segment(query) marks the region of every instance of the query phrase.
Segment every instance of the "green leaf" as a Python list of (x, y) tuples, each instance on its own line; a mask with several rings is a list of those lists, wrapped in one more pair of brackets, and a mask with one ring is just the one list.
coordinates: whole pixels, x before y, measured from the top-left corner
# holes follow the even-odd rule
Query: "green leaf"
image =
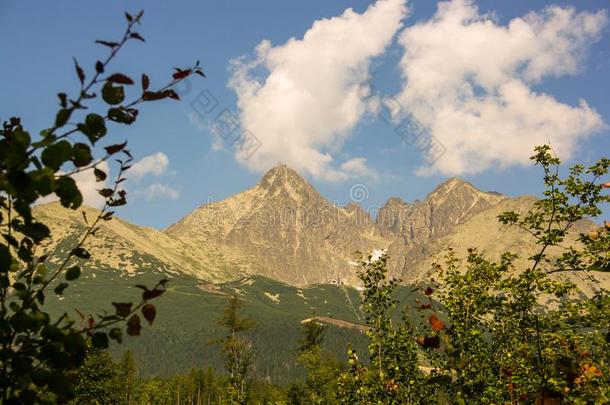
[(95, 167), (94, 170), (94, 174), (97, 182), (103, 181), (107, 178), (107, 174), (99, 168)]
[(122, 334), (122, 330), (119, 328), (113, 328), (109, 333), (109, 337), (119, 343), (122, 343), (122, 338), (123, 338)]
[(91, 342), (94, 347), (101, 348), (107, 348), (109, 344), (108, 335), (105, 333), (101, 332), (97, 332), (93, 334), (91, 338)]
[(56, 116), (55, 125), (58, 128), (63, 126), (67, 123), (69, 119), (71, 114), (71, 110), (66, 108), (61, 108), (58, 112)]
[(69, 286), (69, 284), (64, 282), (61, 282), (56, 286), (54, 290), (56, 294), (61, 295), (63, 295), (64, 290)]
[(79, 278), (81, 274), (81, 269), (77, 266), (73, 266), (67, 270), (65, 277), (66, 277), (66, 280), (71, 281), (75, 280)]
[(89, 165), (93, 159), (91, 152), (91, 150), (89, 146), (83, 143), (75, 143), (73, 147), (73, 157), (72, 161), (76, 167), (81, 167)]
[(31, 172), (31, 177), (34, 183), (35, 188), (40, 195), (45, 196), (53, 192), (55, 187), (55, 180), (54, 171), (48, 167), (42, 169)]
[(129, 125), (133, 123), (136, 119), (136, 115), (122, 108), (110, 108), (108, 111), (108, 118), (112, 121)]
[(91, 254), (85, 249), (81, 247), (77, 247), (77, 248), (72, 249), (71, 254), (79, 258), (85, 259), (89, 259), (91, 256)]
[(105, 102), (111, 105), (117, 105), (123, 102), (125, 98), (124, 90), (123, 86), (115, 86), (110, 82), (106, 82), (102, 89), (102, 96)]
[(61, 165), (72, 158), (72, 147), (70, 143), (66, 140), (62, 140), (45, 148), (42, 153), (41, 158), (43, 164), (48, 167), (55, 171), (59, 170)]
[(1, 244), (0, 247), (0, 273), (6, 273), (9, 271), (12, 261), (12, 257), (9, 249), (7, 245)]
[(60, 198), (61, 205), (67, 208), (77, 209), (82, 203), (83, 199), (81, 194), (73, 178), (67, 176), (63, 176), (56, 181), (56, 188), (55, 192)]
[(66, 350), (70, 353), (74, 354), (79, 352), (83, 352), (86, 348), (86, 342), (84, 338), (81, 334), (77, 333), (71, 333), (66, 335), (63, 340), (63, 344)]
[(103, 117), (94, 113), (92, 113), (87, 115), (85, 120), (85, 124), (90, 131), (90, 133), (96, 137), (96, 140), (104, 136), (107, 132), (104, 119)]
[(48, 227), (42, 223), (38, 222), (32, 222), (21, 229), (22, 233), (31, 238), (37, 243), (46, 238), (50, 237), (50, 231)]
[(59, 373), (52, 373), (49, 378), (48, 387), (50, 391), (57, 395), (61, 398), (71, 398), (73, 395), (72, 386), (67, 376), (63, 375)]

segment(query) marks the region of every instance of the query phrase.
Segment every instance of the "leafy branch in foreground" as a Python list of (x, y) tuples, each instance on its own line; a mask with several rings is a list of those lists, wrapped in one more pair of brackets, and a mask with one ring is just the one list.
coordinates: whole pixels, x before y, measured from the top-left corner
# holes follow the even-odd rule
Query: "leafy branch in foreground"
[[(514, 252), (504, 252), (498, 261), (491, 260), (473, 247), (463, 262), (450, 249), (444, 266), (436, 264), (432, 267), (441, 279), (419, 287), (428, 300), (415, 308), (426, 322), (422, 326), (405, 317), (399, 323), (393, 309), (396, 303), (393, 293), (395, 280), (387, 280), (386, 257), (372, 262), (370, 257), (361, 263), (363, 271), (360, 276), (364, 286), (363, 312), (368, 316), (371, 366), (362, 365), (353, 349), (348, 352), (351, 369), (341, 375), (338, 386), (339, 399), (344, 403), (377, 404), (432, 403), (481, 404), (498, 403), (577, 404), (610, 402), (610, 295), (596, 281), (596, 274), (610, 271), (610, 223), (599, 226), (584, 221), (602, 215), (601, 205), (610, 202), (605, 190), (610, 184), (601, 180), (608, 174), (610, 159), (603, 158), (591, 166), (574, 165), (564, 179), (560, 175), (560, 162), (546, 145), (535, 148), (534, 162), (543, 169), (546, 191), (525, 216), (514, 211), (502, 213), (498, 219), (502, 224), (518, 227), (533, 237), (538, 249), (523, 266)], [(588, 296), (578, 292), (571, 281), (557, 277), (560, 275), (587, 275), (594, 291)], [(575, 243), (565, 247), (568, 232), (581, 230)]]
[[(86, 246), (86, 241), (97, 233), (101, 223), (112, 219), (114, 208), (127, 204), (126, 191), (120, 187), (133, 160), (126, 143), (102, 146), (102, 156), (95, 159), (94, 152), (108, 132), (107, 123), (130, 125), (137, 121), (140, 103), (165, 99), (180, 99), (172, 87), (193, 74), (204, 76), (198, 61), (193, 67), (176, 70), (167, 84), (152, 91), (149, 77), (144, 73), (141, 78), (141, 91), (130, 101), (126, 101), (126, 88), (135, 84), (131, 78), (120, 72), (107, 73), (111, 64), (128, 41), (145, 41), (135, 29), (140, 23), (143, 13), (135, 15), (126, 13), (127, 27), (121, 39), (115, 42), (102, 40), (95, 41), (109, 50), (108, 56), (95, 62), (90, 79), (78, 61), (74, 60), (75, 72), (81, 88), (73, 98), (62, 92), (58, 94), (59, 108), (52, 126), (42, 130), (34, 140), (18, 117), (12, 117), (0, 128), (0, 230), (2, 237), (0, 244), (0, 403), (64, 402), (73, 396), (73, 388), (67, 373), (83, 363), (88, 338), (94, 347), (106, 348), (111, 340), (122, 342), (122, 324), (126, 324), (127, 335), (139, 335), (141, 328), (140, 313), (150, 324), (155, 319), (156, 309), (149, 301), (165, 292), (166, 280), (162, 280), (151, 289), (138, 285), (143, 291), (140, 303), (114, 303), (114, 312), (93, 316), (80, 314), (85, 326), (80, 326), (65, 313), (56, 319), (44, 310), (45, 296), (51, 292), (61, 297), (70, 283), (79, 278), (82, 262), (92, 257)], [(78, 209), (84, 201), (73, 174), (90, 171), (101, 185), (99, 193), (106, 201), (96, 218), (90, 219), (82, 212), (87, 228), (78, 241), (60, 261), (60, 265), (53, 265), (49, 254), (42, 251), (42, 243), (52, 237), (49, 227), (35, 218), (31, 207), (42, 197), (55, 196), (67, 209)], [(111, 187), (104, 186), (108, 176), (102, 164), (113, 157), (118, 165), (118, 173)], [(108, 107), (103, 113), (88, 112), (88, 103), (99, 96)]]

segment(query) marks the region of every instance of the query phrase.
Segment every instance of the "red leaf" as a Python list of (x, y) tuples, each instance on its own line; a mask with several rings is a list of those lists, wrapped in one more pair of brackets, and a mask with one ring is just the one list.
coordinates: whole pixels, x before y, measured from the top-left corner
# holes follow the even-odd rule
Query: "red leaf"
[(156, 316), (156, 309), (154, 305), (152, 304), (145, 304), (142, 308), (142, 313), (144, 317), (149, 323), (151, 326)]
[(177, 93), (173, 90), (165, 90), (163, 91), (157, 92), (145, 91), (142, 97), (144, 101), (151, 101), (160, 100), (166, 98), (171, 98), (176, 100), (180, 99)]
[(97, 40), (94, 42), (108, 47), (113, 48), (117, 47), (119, 45), (117, 42), (113, 42), (101, 40)]
[(124, 149), (124, 148), (127, 144), (127, 142), (125, 142), (121, 144), (116, 144), (108, 146), (104, 148), (106, 150), (107, 154), (111, 155), (119, 152)]
[(174, 80), (179, 80), (183, 79), (187, 77), (191, 74), (191, 69), (186, 69), (188, 70), (179, 70), (175, 73), (172, 76)]
[(428, 287), (425, 291), (425, 295), (429, 296), (433, 294), (434, 290), (430, 287)]
[(102, 73), (104, 72), (104, 64), (100, 61), (99, 60), (96, 62), (95, 69), (96, 67), (96, 72), (101, 74)]
[(83, 70), (80, 66), (75, 58), (72, 60), (74, 60), (75, 68), (81, 85), (83, 85), (85, 80), (85, 75)]
[(440, 346), (440, 340), (439, 336), (425, 336), (423, 337), (419, 337), (415, 340), (419, 345), (425, 348), (439, 348)]
[(115, 73), (108, 77), (106, 80), (110, 82), (118, 84), (133, 85), (134, 83), (132, 79), (125, 75), (120, 73)]
[(144, 101), (152, 101), (159, 100), (165, 98), (165, 97), (162, 92), (159, 92), (145, 91), (142, 97)]
[(119, 317), (124, 317), (128, 316), (131, 312), (132, 303), (122, 303), (112, 302), (112, 305), (115, 307), (116, 311), (116, 315), (121, 316)]
[(149, 84), (150, 84), (149, 78), (146, 74), (142, 74), (142, 77), (141, 82), (143, 91), (145, 91), (149, 88)]
[(166, 291), (164, 290), (155, 289), (153, 290), (145, 291), (142, 295), (143, 300), (146, 300), (153, 299), (161, 295)]
[(132, 336), (136, 336), (140, 335), (141, 328), (141, 324), (139, 316), (135, 314), (128, 320), (127, 325), (127, 331), (128, 335)]
[(88, 327), (89, 329), (93, 329), (95, 326), (95, 321), (91, 315), (88, 319)]
[(445, 328), (445, 324), (435, 315), (437, 314), (432, 314), (428, 319), (431, 326), (433, 330), (438, 332), (443, 330)]
[(130, 38), (136, 39), (141, 41), (144, 42), (145, 42), (145, 39), (139, 34), (135, 32), (134, 32), (130, 34)]
[(175, 100), (180, 100), (180, 98), (177, 93), (173, 90), (167, 90), (163, 93), (166, 93), (166, 97), (168, 97)]

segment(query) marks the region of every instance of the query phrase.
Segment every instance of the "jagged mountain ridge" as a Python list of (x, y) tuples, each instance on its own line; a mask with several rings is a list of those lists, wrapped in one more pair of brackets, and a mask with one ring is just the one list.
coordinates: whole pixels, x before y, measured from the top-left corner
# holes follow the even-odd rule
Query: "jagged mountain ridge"
[(498, 193), (492, 192), (482, 192), (472, 185), (457, 178), (452, 178), (438, 186), (422, 202), (408, 203), (396, 198), (390, 198), (386, 204), (380, 209), (377, 219), (377, 225), (383, 236), (391, 240), (388, 250), (388, 254), (391, 258), (390, 265), (392, 271), (407, 280), (415, 278), (419, 275), (418, 263), (432, 253), (429, 246), (430, 242), (450, 234), (456, 226), (469, 220), (473, 215), (491, 208), (506, 197)]
[[(267, 172), (256, 186), (223, 201), (202, 206), (166, 230), (167, 235), (192, 245), (194, 249), (210, 237), (218, 244), (240, 252), (249, 264), (251, 272), (296, 285), (323, 283), (340, 280), (354, 284), (355, 272), (351, 263), (355, 258), (355, 252), (387, 247), (387, 240), (381, 237), (371, 217), (357, 206), (340, 207), (330, 203), (297, 173), (283, 164)], [(208, 228), (207, 232), (202, 232), (202, 228)]]
[[(119, 219), (104, 223), (98, 235), (88, 243), (96, 261), (86, 265), (96, 269), (110, 268), (122, 269), (131, 274), (153, 270), (169, 273), (184, 273), (206, 281), (219, 282), (237, 279), (250, 275), (260, 275), (294, 285), (341, 282), (352, 285), (357, 285), (355, 261), (356, 251), (370, 252), (376, 249), (387, 249), (390, 259), (390, 273), (408, 282), (418, 280), (427, 274), (431, 258), (438, 259), (446, 246), (461, 245), (467, 240), (474, 246), (490, 246), (490, 240), (479, 231), (482, 226), (501, 230), (496, 219), (498, 207), (525, 209), (530, 206), (531, 199), (510, 198), (495, 192), (483, 192), (468, 183), (454, 177), (441, 184), (422, 201), (407, 203), (397, 198), (390, 198), (380, 210), (375, 220), (357, 204), (338, 206), (329, 202), (295, 171), (283, 164), (268, 171), (254, 187), (221, 201), (202, 205), (173, 225), (162, 231), (131, 225)], [(36, 212), (52, 225), (54, 240), (48, 248), (61, 250), (68, 240), (84, 230), (85, 225), (80, 214), (62, 209), (57, 203), (37, 207)], [(502, 248), (532, 246), (527, 235), (515, 233), (500, 243), (493, 244), (492, 254)], [(478, 224), (473, 228), (468, 225), (472, 223)]]

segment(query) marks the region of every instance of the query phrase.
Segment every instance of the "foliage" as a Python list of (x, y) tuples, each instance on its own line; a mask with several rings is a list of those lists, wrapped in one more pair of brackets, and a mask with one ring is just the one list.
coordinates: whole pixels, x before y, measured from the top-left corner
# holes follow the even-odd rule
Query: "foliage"
[(445, 265), (433, 265), (441, 279), (424, 289), (429, 301), (418, 306), (428, 324), (426, 330), (418, 330), (406, 316), (396, 326), (390, 313), (396, 303), (393, 293), (397, 280), (387, 280), (385, 257), (373, 262), (370, 257), (362, 262), (363, 272), (360, 277), (364, 285), (363, 311), (371, 328), (369, 332), (371, 365), (367, 367), (360, 362), (355, 351), (348, 350), (350, 371), (342, 374), (338, 388), (340, 400), (344, 403), (498, 403), (606, 403), (610, 401), (610, 298), (607, 291), (599, 287), (590, 298), (575, 293), (573, 284), (555, 276), (560, 273), (581, 273), (595, 283), (594, 272), (610, 270), (610, 223), (580, 235), (575, 246), (565, 246), (566, 233), (578, 226), (590, 229), (582, 220), (600, 216), (600, 205), (610, 201), (603, 191), (610, 183), (599, 183), (608, 172), (610, 160), (605, 158), (586, 168), (581, 165), (573, 166), (565, 178), (559, 177), (560, 163), (548, 146), (537, 147), (533, 159), (544, 171), (545, 194), (526, 215), (508, 211), (497, 218), (502, 224), (518, 227), (532, 236), (540, 248), (524, 269), (516, 266), (517, 254), (506, 252), (497, 263), (471, 248), (463, 266), (453, 252), (449, 251)]
[(294, 385), (288, 393), (289, 395), (288, 399), (290, 404), (333, 404), (337, 402), (335, 387), (342, 369), (342, 365), (332, 353), (322, 347), (322, 342), (328, 326), (323, 325), (313, 320), (302, 324), (302, 332), (303, 336), (299, 345), (299, 353), (298, 361), (305, 369), (307, 373), (304, 386)]
[(137, 374), (137, 370), (134, 357), (131, 351), (127, 349), (124, 353), (118, 364), (118, 377), (120, 384), (123, 388), (120, 392), (121, 401), (126, 404), (130, 404), (133, 397)]
[[(126, 14), (127, 27), (120, 41), (95, 41), (108, 50), (108, 56), (94, 63), (94, 71), (89, 75), (74, 59), (75, 72), (80, 88), (75, 98), (62, 92), (58, 94), (59, 108), (52, 125), (33, 138), (18, 117), (12, 117), (0, 128), (0, 231), (2, 235), (0, 247), (0, 400), (4, 403), (32, 403), (41, 400), (39, 392), (49, 391), (59, 403), (74, 397), (73, 386), (67, 374), (84, 363), (87, 349), (86, 336), (96, 348), (108, 347), (109, 340), (122, 341), (123, 329), (118, 325), (125, 324), (127, 335), (139, 335), (141, 327), (140, 313), (151, 324), (157, 312), (149, 301), (164, 293), (165, 279), (151, 289), (138, 285), (143, 291), (140, 303), (113, 302), (115, 310), (96, 317), (82, 315), (82, 324), (69, 318), (66, 313), (54, 319), (45, 309), (46, 295), (63, 295), (67, 287), (81, 276), (81, 264), (92, 256), (86, 249), (86, 241), (96, 233), (100, 223), (111, 219), (115, 208), (126, 204), (126, 191), (120, 187), (133, 159), (124, 142), (100, 147), (108, 131), (107, 122), (129, 126), (137, 120), (140, 103), (167, 98), (179, 99), (172, 87), (192, 74), (204, 75), (198, 65), (187, 69), (177, 69), (169, 83), (158, 90), (151, 90), (149, 77), (142, 74), (141, 91), (130, 101), (126, 101), (126, 88), (135, 84), (132, 79), (121, 73), (108, 71), (112, 62), (128, 41), (145, 41), (135, 29), (143, 16), (141, 12), (136, 15)], [(77, 210), (81, 205), (83, 198), (72, 175), (90, 170), (101, 183), (109, 176), (100, 165), (114, 157), (118, 165), (118, 173), (112, 186), (98, 190), (105, 199), (105, 205), (96, 218), (83, 218), (89, 227), (64, 257), (53, 258), (41, 252), (43, 243), (51, 237), (48, 226), (36, 220), (32, 213), (32, 207), (41, 197), (56, 196), (64, 207)], [(108, 108), (98, 114), (87, 109), (99, 95)], [(102, 157), (94, 157), (98, 149), (102, 151)]]
[(69, 376), (74, 382), (74, 389), (75, 399), (70, 403), (84, 405), (119, 404), (123, 403), (122, 392), (117, 388), (124, 384), (119, 375), (119, 367), (113, 360), (107, 351), (102, 349), (92, 347), (88, 347), (86, 357), (84, 362), (77, 370), (70, 372)]
[[(599, 179), (607, 174), (610, 160), (604, 158), (587, 168), (581, 165), (574, 165), (564, 179), (559, 176), (560, 160), (552, 155), (549, 146), (541, 146), (532, 158), (544, 171), (545, 196), (536, 202), (534, 208), (525, 215), (508, 211), (498, 216), (501, 223), (520, 228), (532, 235), (540, 248), (529, 260), (530, 265), (524, 269), (516, 269), (514, 263), (518, 255), (506, 252), (498, 263), (489, 260), (472, 248), (466, 260), (466, 271), (461, 270), (453, 252), (449, 253), (443, 276), (444, 283), (439, 297), (451, 327), (440, 326), (437, 332), (444, 344), (442, 355), (436, 356), (435, 364), (451, 382), (446, 388), (454, 398), (470, 403), (533, 401), (544, 403), (558, 401), (587, 403), (608, 401), (610, 378), (609, 350), (610, 296), (600, 287), (591, 298), (576, 297), (572, 283), (550, 276), (562, 272), (584, 273), (594, 281), (593, 271), (608, 270), (610, 248), (609, 229), (605, 226), (578, 237), (579, 246), (564, 246), (565, 236), (580, 221), (600, 215), (600, 204), (610, 202), (610, 197), (602, 193), (607, 184), (599, 184)], [(551, 248), (561, 249), (553, 256), (548, 253)], [(547, 308), (541, 305), (546, 300)]]
[(254, 350), (251, 341), (241, 333), (253, 328), (254, 322), (248, 318), (243, 317), (240, 313), (243, 303), (238, 297), (232, 296), (228, 301), (224, 311), (223, 317), (219, 320), (218, 324), (225, 329), (227, 333), (222, 343), (222, 352), (224, 360), (225, 369), (229, 374), (228, 387), (228, 401), (232, 404), (246, 404), (248, 400), (248, 394), (251, 382), (252, 364), (254, 354)]
[(400, 404), (420, 402), (430, 394), (426, 378), (418, 369), (418, 356), (413, 326), (405, 313), (400, 322), (394, 322), (393, 311), (397, 303), (394, 294), (399, 281), (394, 278), (387, 280), (387, 256), (383, 255), (375, 261), (370, 255), (365, 259), (359, 263), (363, 269), (359, 274), (364, 287), (364, 294), (362, 308), (366, 321), (370, 328), (367, 332), (370, 342), (369, 346), (370, 366), (363, 365), (356, 352), (350, 347), (348, 351), (350, 370), (341, 375), (338, 388), (339, 403), (348, 404), (358, 403), (363, 404)]

